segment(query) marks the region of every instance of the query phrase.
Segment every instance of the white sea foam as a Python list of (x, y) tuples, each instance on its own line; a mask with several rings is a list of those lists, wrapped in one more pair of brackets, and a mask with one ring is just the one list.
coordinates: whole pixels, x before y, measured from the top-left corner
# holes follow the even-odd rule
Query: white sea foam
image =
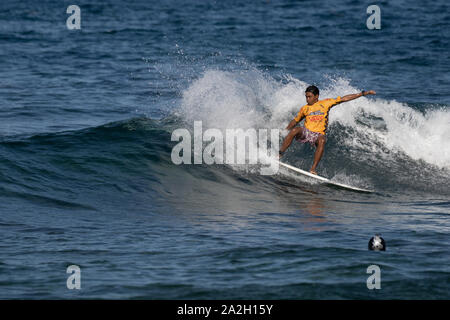
[[(300, 80), (287, 76), (281, 81), (273, 79), (259, 70), (252, 69), (243, 71), (233, 71), (207, 70), (183, 92), (180, 109), (187, 122), (198, 120), (203, 121), (204, 129), (215, 128), (222, 130), (229, 128), (273, 128), (284, 129), (289, 122), (306, 102), (304, 92), (308, 84)], [(384, 98), (381, 90), (377, 96), (363, 97), (334, 107), (330, 113), (330, 129), (338, 123), (353, 131), (354, 135), (348, 135), (338, 142), (352, 150), (363, 151), (379, 158), (391, 158), (393, 153), (400, 152), (414, 160), (421, 160), (441, 168), (450, 169), (450, 110), (446, 108), (430, 108), (424, 112), (418, 111), (404, 103)], [(352, 87), (347, 79), (337, 79), (326, 87), (321, 88), (320, 99), (331, 98), (359, 92), (360, 88)]]

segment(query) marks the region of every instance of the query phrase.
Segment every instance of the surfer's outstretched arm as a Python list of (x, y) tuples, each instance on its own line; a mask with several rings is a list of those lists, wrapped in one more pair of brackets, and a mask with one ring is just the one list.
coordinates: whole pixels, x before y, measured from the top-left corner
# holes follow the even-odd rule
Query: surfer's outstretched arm
[(340, 103), (349, 101), (353, 100), (362, 96), (371, 95), (377, 94), (376, 93), (376, 92), (372, 90), (368, 91), (363, 91), (359, 93), (355, 94), (352, 94), (346, 95), (341, 98)]

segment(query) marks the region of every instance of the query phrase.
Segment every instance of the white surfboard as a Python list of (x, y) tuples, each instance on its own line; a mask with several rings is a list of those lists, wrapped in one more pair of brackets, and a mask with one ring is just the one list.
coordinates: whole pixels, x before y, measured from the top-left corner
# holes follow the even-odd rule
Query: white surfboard
[(372, 190), (364, 189), (351, 186), (333, 181), (328, 179), (311, 173), (297, 168), (279, 161), (279, 164), (284, 167), (294, 171), (301, 174), (317, 180), (325, 184), (339, 187), (345, 189), (361, 192), (365, 192), (370, 193), (375, 192)]

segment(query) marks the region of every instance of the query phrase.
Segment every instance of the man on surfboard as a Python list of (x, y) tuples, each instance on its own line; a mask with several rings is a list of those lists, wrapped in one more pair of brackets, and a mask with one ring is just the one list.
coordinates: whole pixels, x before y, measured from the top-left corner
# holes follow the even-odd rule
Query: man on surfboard
[[(360, 93), (347, 95), (342, 97), (339, 96), (335, 99), (326, 99), (319, 101), (319, 89), (315, 86), (309, 86), (305, 91), (305, 93), (307, 104), (302, 107), (295, 118), (290, 122), (286, 129), (290, 131), (285, 138), (279, 151), (280, 160), (286, 150), (290, 145), (295, 137), (298, 142), (305, 143), (310, 143), (311, 145), (316, 147), (313, 164), (310, 170), (310, 172), (317, 175), (316, 168), (323, 154), (326, 141), (326, 132), (328, 125), (328, 115), (331, 108), (339, 103), (350, 101), (363, 96), (376, 94), (374, 90), (367, 91), (363, 91)], [(294, 127), (304, 118), (306, 119), (303, 127)]]

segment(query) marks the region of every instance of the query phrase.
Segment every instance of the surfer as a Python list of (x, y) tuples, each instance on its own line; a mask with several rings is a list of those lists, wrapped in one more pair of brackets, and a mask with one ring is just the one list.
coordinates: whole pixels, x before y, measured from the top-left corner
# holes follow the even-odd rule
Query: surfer
[[(279, 151), (280, 160), (286, 150), (291, 145), (293, 138), (302, 143), (310, 143), (311, 145), (316, 147), (313, 164), (310, 170), (310, 172), (317, 175), (316, 168), (323, 154), (326, 141), (326, 132), (328, 124), (328, 118), (329, 110), (334, 106), (343, 102), (351, 101), (362, 96), (377, 94), (373, 90), (367, 91), (363, 91), (359, 93), (346, 95), (342, 97), (339, 96), (335, 99), (326, 99), (319, 101), (319, 89), (315, 86), (309, 86), (305, 91), (305, 93), (307, 104), (302, 107), (295, 118), (292, 120), (286, 128), (289, 132), (285, 138)], [(304, 127), (295, 127), (300, 121), (306, 117)]]

